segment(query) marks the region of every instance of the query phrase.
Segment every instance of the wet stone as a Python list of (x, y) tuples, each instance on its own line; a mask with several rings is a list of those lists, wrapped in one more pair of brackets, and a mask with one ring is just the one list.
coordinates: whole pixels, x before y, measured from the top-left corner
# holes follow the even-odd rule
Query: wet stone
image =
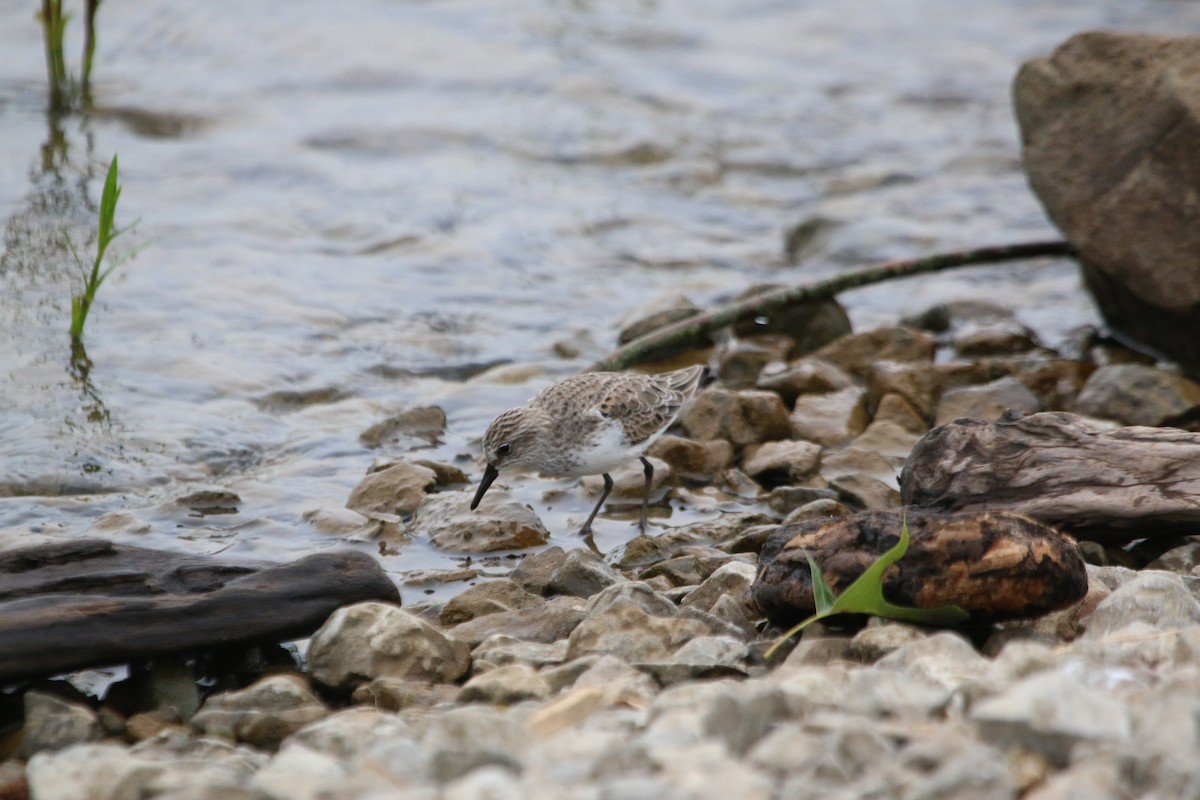
[(867, 376), (868, 403), (869, 407), (878, 407), (880, 401), (886, 394), (896, 394), (912, 406), (922, 418), (932, 419), (938, 402), (944, 392), (957, 387), (984, 384), (1013, 373), (1017, 367), (1011, 364), (993, 360), (977, 362), (934, 364), (905, 364), (888, 361), (875, 364)]
[[(921, 437), (919, 434), (911, 432), (897, 424), (886, 420), (874, 421), (858, 436), (853, 440), (851, 449), (863, 450), (875, 453), (895, 462), (897, 469), (902, 464)], [(895, 470), (884, 476), (876, 476), (887, 482), (893, 482)]]
[(733, 447), (729, 442), (717, 439), (703, 441), (670, 435), (664, 435), (654, 442), (646, 452), (647, 456), (661, 460), (669, 464), (675, 475), (686, 480), (710, 482), (733, 461)]
[[(702, 309), (681, 296), (675, 296), (655, 299), (630, 314), (631, 321), (624, 325), (618, 334), (618, 344), (622, 345), (667, 325), (686, 319), (701, 313)], [(701, 336), (687, 346), (703, 346), (708, 344), (707, 337)]]
[(436, 486), (440, 488), (472, 483), (471, 479), (460, 469), (450, 464), (423, 458), (413, 458), (411, 463), (431, 469), (435, 472)]
[[(836, 300), (828, 299), (787, 305), (761, 317), (735, 325), (734, 330), (738, 337), (749, 337), (762, 334), (780, 334), (791, 338), (795, 343), (793, 354), (797, 356), (811, 352), (848, 333), (852, 328), (846, 312)], [(733, 296), (735, 301), (740, 301), (783, 288), (780, 284), (763, 283), (750, 286)]]
[(489, 614), (540, 605), (545, 602), (541, 597), (528, 592), (512, 580), (498, 579), (478, 584), (457, 595), (446, 603), (439, 614), (439, 620), (443, 625), (450, 626)]
[(428, 497), (418, 509), (412, 523), (412, 534), (428, 538), (437, 548), (450, 552), (483, 553), (501, 550), (525, 549), (545, 544), (549, 537), (548, 531), (532, 510), (514, 500), (506, 492), (494, 490), (485, 495), (476, 512), (469, 509), (471, 492), (445, 492)]
[(792, 484), (810, 477), (815, 473), (820, 463), (822, 449), (820, 445), (804, 441), (778, 441), (751, 446), (746, 449), (743, 466), (745, 472), (763, 485), (769, 487)]
[(1007, 376), (983, 385), (952, 389), (944, 393), (939, 402), (934, 425), (941, 425), (963, 417), (994, 421), (1010, 410), (1026, 414), (1041, 411), (1038, 400), (1023, 383), (1011, 376)]
[(851, 385), (839, 390), (824, 394), (808, 394), (797, 397), (790, 419), (792, 432), (795, 437), (828, 446), (840, 445), (859, 435), (866, 427), (869, 421), (865, 391), (857, 386)]
[(587, 550), (577, 548), (567, 552), (566, 556), (550, 577), (548, 589), (557, 594), (589, 597), (608, 587), (626, 580), (621, 574), (603, 561), (595, 554)]
[(702, 440), (720, 439), (731, 442), (734, 446), (790, 438), (791, 430), (787, 408), (776, 393), (755, 390), (731, 391), (713, 385), (700, 392), (684, 409), (680, 418), (681, 425), (690, 438)]
[(841, 390), (854, 385), (853, 380), (848, 374), (830, 362), (814, 357), (808, 357), (786, 364), (768, 364), (760, 374), (757, 383), (757, 388), (779, 394), (786, 405), (791, 407), (800, 395), (820, 395)]
[(548, 599), (544, 605), (491, 614), (459, 624), (448, 633), (454, 638), (475, 647), (494, 634), (505, 634), (524, 641), (551, 643), (566, 638), (585, 616), (586, 601), (572, 596), (556, 596)]
[(708, 575), (700, 561), (695, 555), (683, 555), (663, 561), (645, 568), (637, 575), (638, 581), (651, 581), (657, 577), (665, 578), (671, 587), (696, 586)]
[(716, 372), (718, 380), (725, 386), (732, 389), (754, 388), (761, 372), (768, 363), (785, 361), (795, 344), (789, 337), (776, 335), (759, 335), (747, 338), (738, 338), (722, 348), (718, 356)]
[(1076, 399), (1072, 409), (1076, 413), (1118, 421), (1126, 425), (1178, 427), (1195, 430), (1200, 412), (1200, 385), (1178, 374), (1134, 363), (1102, 367), (1092, 374)]
[(302, 518), (316, 529), (324, 533), (342, 536), (348, 536), (357, 532), (366, 527), (369, 523), (368, 517), (348, 508), (316, 508), (303, 512)]
[(1026, 352), (1038, 346), (1034, 333), (1028, 328), (1012, 319), (983, 322), (969, 322), (956, 331), (951, 342), (958, 355), (965, 358), (1016, 354)]
[(410, 447), (424, 445), (435, 444), (444, 433), (447, 419), (444, 411), (435, 405), (408, 409), (374, 424), (360, 434), (359, 441), (365, 447), (373, 449), (387, 445), (391, 446), (404, 445)]
[[(791, 511), (781, 523), (787, 525), (822, 519), (830, 519), (849, 515), (856, 513), (845, 505), (835, 499), (821, 498), (808, 503)], [(836, 498), (836, 492), (830, 490), (834, 494)]]
[(773, 488), (767, 498), (768, 507), (776, 513), (785, 515), (811, 502), (823, 499), (836, 500), (836, 492), (827, 488), (818, 488), (803, 486), (781, 486)]
[(547, 594), (550, 577), (566, 557), (566, 553), (561, 547), (553, 546), (543, 550), (525, 555), (509, 576), (511, 580), (533, 594), (542, 595)]
[(931, 362), (936, 350), (936, 339), (925, 332), (905, 326), (879, 328), (868, 332), (846, 335), (820, 349), (813, 355), (831, 362), (852, 375), (865, 377), (876, 362), (883, 361), (908, 362)]
[(436, 473), (429, 468), (407, 462), (397, 462), (385, 468), (368, 474), (352, 491), (346, 504), (348, 508), (365, 515), (375, 512), (403, 515), (415, 512), (425, 499), (436, 483)]
[(929, 427), (927, 419), (918, 410), (915, 406), (899, 394), (887, 393), (879, 399), (872, 422), (890, 422), (911, 433), (922, 435), (928, 431)]

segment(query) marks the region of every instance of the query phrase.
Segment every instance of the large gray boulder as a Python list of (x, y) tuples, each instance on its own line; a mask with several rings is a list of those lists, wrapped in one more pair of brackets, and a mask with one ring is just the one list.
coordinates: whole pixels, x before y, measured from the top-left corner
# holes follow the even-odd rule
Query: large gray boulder
[(1120, 334), (1183, 365), (1190, 374), (1200, 371), (1200, 159), (1200, 38), (1175, 38), (1108, 32), (1085, 32), (1072, 37), (1050, 56), (1023, 64), (1014, 83), (1014, 102), (1023, 142), (1023, 158), (1029, 181), (1054, 222), (1079, 250), (1085, 281), (1108, 324)]

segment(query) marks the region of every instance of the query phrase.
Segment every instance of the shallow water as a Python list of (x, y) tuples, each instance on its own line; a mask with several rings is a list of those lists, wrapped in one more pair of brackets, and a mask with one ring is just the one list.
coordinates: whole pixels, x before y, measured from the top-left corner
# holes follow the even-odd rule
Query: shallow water
[[(439, 404), (450, 418), (445, 439), (420, 455), (455, 463), (477, 477), (477, 440), (492, 415), (611, 349), (622, 319), (647, 300), (680, 293), (705, 306), (758, 281), (794, 282), (899, 256), (1056, 236), (1023, 180), (1008, 88), (1017, 66), (1080, 30), (1103, 27), (1174, 33), (1200, 30), (1200, 6), (1171, 2), (974, 2), (892, 0), (855, 15), (832, 3), (778, 2), (399, 2), (179, 3), (153, 1), (102, 6), (93, 117), (52, 126), (46, 119), (42, 54), (31, 4), (0, 4), (0, 210), (6, 225), (0, 275), (0, 547), (51, 536), (97, 534), (152, 546), (283, 559), (343, 543), (302, 521), (305, 510), (340, 506), (375, 457), (357, 438), (370, 424), (412, 405)], [(1051, 346), (1096, 319), (1070, 262), (1043, 262), (940, 274), (849, 293), (843, 298), (858, 329), (888, 323), (948, 298), (1002, 299)], [(72, 370), (66, 333), (75, 268), (61, 242), (64, 228), (84, 241), (108, 159), (119, 152), (124, 189), (117, 222), (139, 224), (118, 245), (142, 248), (102, 289), (85, 334), (91, 370)], [(565, 544), (593, 501), (566, 481), (512, 483)], [(242, 498), (235, 514), (198, 516), (169, 501), (202, 487), (226, 487)], [(396, 575), (460, 562), (416, 542), (381, 560)], [(790, 227), (813, 218), (827, 221), (799, 267), (786, 262), (782, 244)], [(632, 520), (609, 516), (598, 528), (602, 548), (619, 543), (632, 532)], [(671, 516), (670, 525), (716, 513), (716, 501)], [(505, 362), (542, 365), (526, 371), (476, 373)]]

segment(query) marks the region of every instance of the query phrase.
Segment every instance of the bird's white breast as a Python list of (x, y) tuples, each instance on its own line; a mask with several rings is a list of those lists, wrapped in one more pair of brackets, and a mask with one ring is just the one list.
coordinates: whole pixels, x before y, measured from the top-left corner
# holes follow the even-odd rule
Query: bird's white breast
[(618, 421), (606, 419), (604, 423), (593, 430), (590, 435), (569, 449), (573, 452), (563, 454), (569, 465), (563, 477), (573, 477), (611, 472), (637, 458), (644, 448), (631, 445), (626, 436), (622, 425)]

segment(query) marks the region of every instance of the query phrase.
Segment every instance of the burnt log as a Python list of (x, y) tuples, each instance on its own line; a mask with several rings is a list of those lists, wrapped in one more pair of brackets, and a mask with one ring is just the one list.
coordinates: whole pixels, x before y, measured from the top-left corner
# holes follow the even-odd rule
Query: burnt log
[(883, 595), (893, 604), (925, 609), (954, 603), (970, 613), (970, 624), (1036, 617), (1079, 601), (1087, 592), (1086, 567), (1072, 539), (1027, 517), (1003, 512), (943, 514), (911, 509), (860, 514), (783, 526), (768, 537), (760, 555), (759, 569), (751, 589), (752, 598), (769, 620), (780, 625), (791, 625), (815, 613), (808, 555), (816, 562), (829, 586), (839, 595), (885, 552), (895, 546), (906, 521), (910, 540), (906, 554), (883, 573)]
[(0, 552), (0, 681), (59, 673), (88, 667), (139, 661), (163, 656), (290, 640), (311, 634), (340, 606), (364, 600), (400, 601), (398, 590), (376, 561), (364, 553), (347, 550), (315, 554), (287, 564), (225, 560), (118, 545), (105, 540), (83, 539)]
[(946, 511), (1001, 509), (1024, 514), (1084, 539), (1108, 543), (1200, 533), (1200, 434), (1169, 428), (1136, 426), (1113, 429), (1099, 426), (1066, 412), (1045, 412), (1018, 419), (993, 422), (963, 419), (933, 429), (913, 447), (899, 478), (903, 503)]

